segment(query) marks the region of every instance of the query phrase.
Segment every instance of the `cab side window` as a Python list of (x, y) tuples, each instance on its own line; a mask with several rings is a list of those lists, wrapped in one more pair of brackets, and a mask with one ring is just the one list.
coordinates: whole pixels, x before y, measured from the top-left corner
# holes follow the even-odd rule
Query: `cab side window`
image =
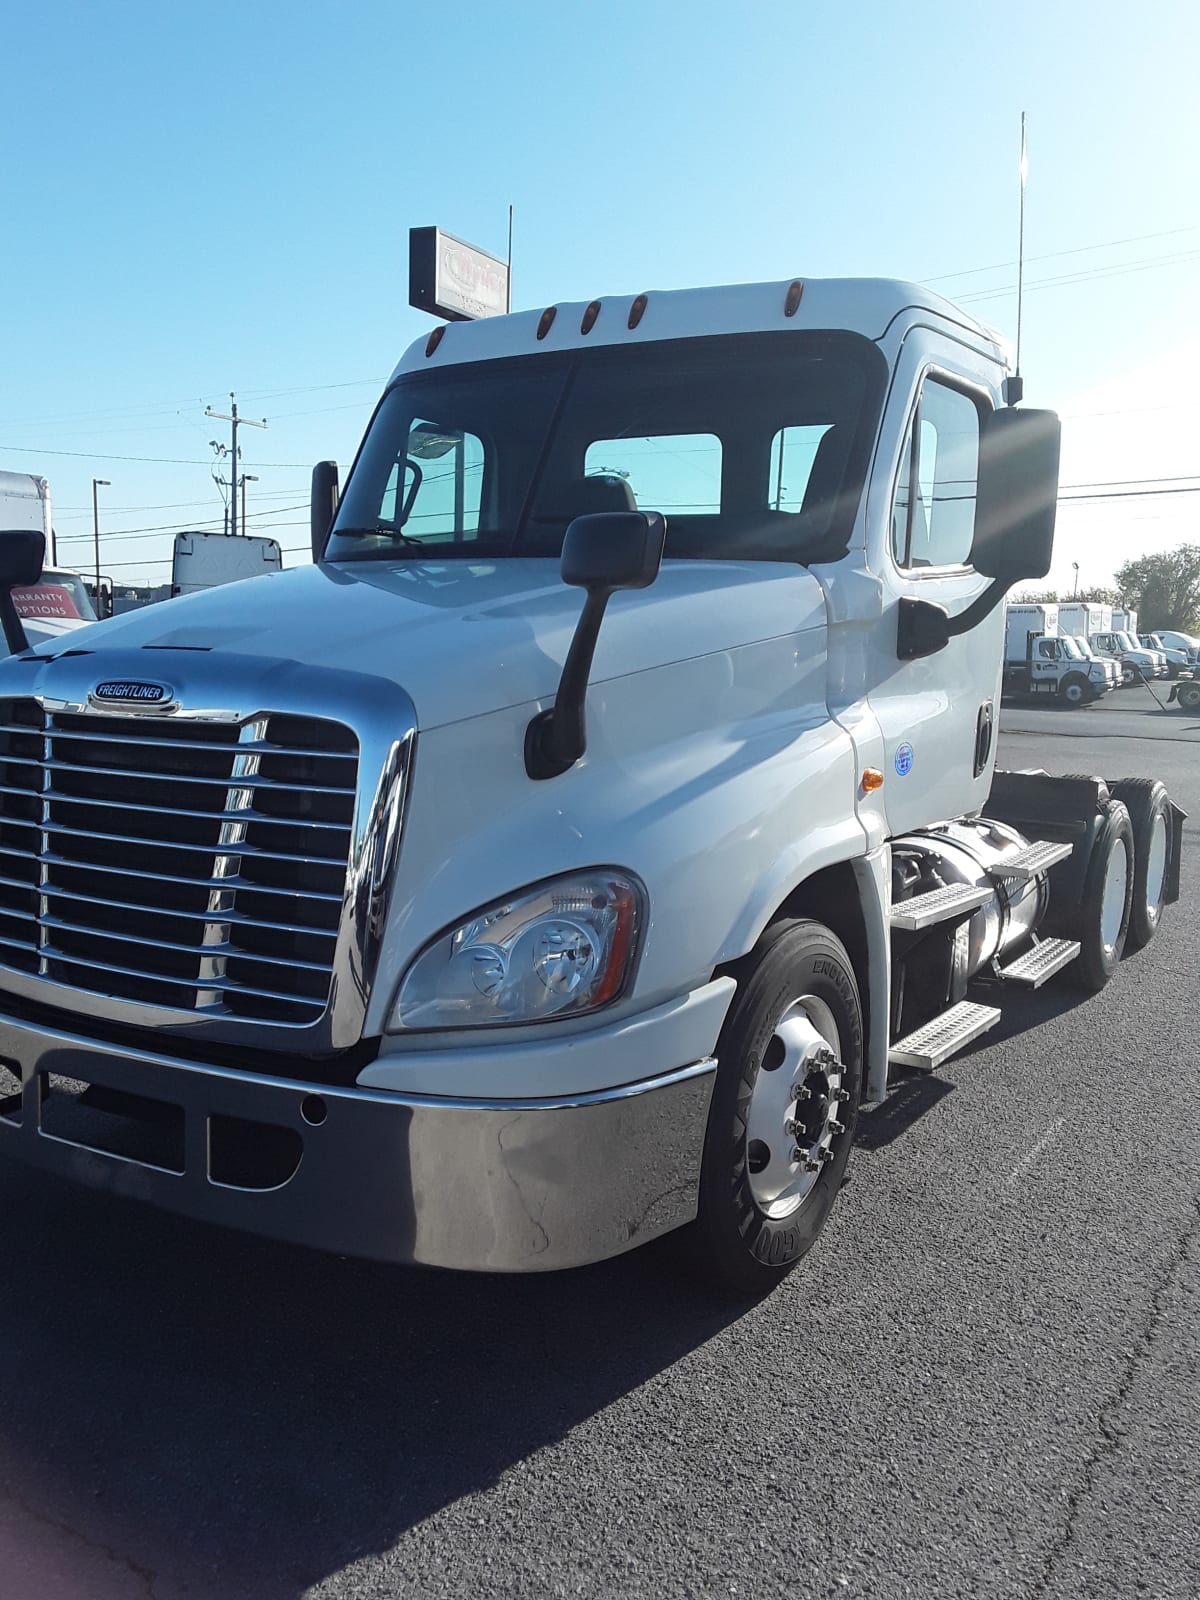
[(980, 413), (975, 399), (934, 378), (926, 379), (906, 438), (892, 511), (893, 552), (898, 566), (909, 568), (959, 566), (968, 564), (974, 531), (980, 428)]

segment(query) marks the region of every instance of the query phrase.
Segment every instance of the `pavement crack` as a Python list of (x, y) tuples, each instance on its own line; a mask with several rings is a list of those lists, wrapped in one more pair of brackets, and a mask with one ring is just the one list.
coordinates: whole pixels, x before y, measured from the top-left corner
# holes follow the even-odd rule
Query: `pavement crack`
[(155, 1570), (140, 1565), (127, 1555), (84, 1534), (66, 1522), (42, 1511), (19, 1495), (0, 1491), (0, 1497), (15, 1505), (31, 1519), (45, 1527), (67, 1536), (83, 1546), (105, 1556), (118, 1565), (125, 1568), (143, 1583), (149, 1600), (155, 1600), (158, 1575)]
[(1155, 1334), (1165, 1315), (1168, 1291), (1179, 1276), (1192, 1246), (1200, 1235), (1200, 1200), (1194, 1200), (1195, 1218), (1180, 1236), (1148, 1304), (1144, 1324), (1127, 1360), (1124, 1372), (1115, 1394), (1103, 1407), (1097, 1421), (1097, 1438), (1085, 1461), (1080, 1481), (1066, 1496), (1066, 1514), (1059, 1534), (1048, 1551), (1040, 1574), (1030, 1592), (1030, 1600), (1039, 1600), (1050, 1592), (1056, 1569), (1074, 1540), (1076, 1523), (1080, 1510), (1094, 1491), (1101, 1468), (1120, 1448), (1126, 1437), (1126, 1430), (1117, 1419), (1150, 1352)]

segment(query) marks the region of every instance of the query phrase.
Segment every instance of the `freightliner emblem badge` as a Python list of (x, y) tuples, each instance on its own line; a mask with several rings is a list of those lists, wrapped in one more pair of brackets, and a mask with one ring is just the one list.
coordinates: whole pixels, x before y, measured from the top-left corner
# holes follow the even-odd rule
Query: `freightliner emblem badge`
[(152, 682), (121, 680), (108, 680), (97, 684), (89, 697), (95, 702), (103, 704), (117, 704), (134, 707), (159, 708), (173, 701), (173, 692), (169, 686)]

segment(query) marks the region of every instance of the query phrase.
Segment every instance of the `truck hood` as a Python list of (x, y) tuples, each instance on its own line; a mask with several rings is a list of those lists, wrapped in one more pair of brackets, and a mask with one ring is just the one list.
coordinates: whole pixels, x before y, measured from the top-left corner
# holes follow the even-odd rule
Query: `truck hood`
[[(130, 651), (147, 651), (146, 678), (169, 671), (160, 651), (220, 652), (357, 672), (395, 682), (414, 703), (419, 727), (430, 728), (527, 702), (552, 699), (581, 608), (583, 593), (562, 584), (557, 560), (511, 559), (491, 563), (402, 561), (325, 565), (274, 573), (134, 611), (71, 633), (70, 649), (95, 652), (97, 673), (104, 674), (103, 655), (120, 651), (122, 675), (131, 671)], [(667, 561), (650, 589), (614, 595), (602, 627), (592, 675), (594, 683), (824, 625), (824, 597), (816, 578), (795, 564)], [(37, 653), (52, 657), (62, 645), (49, 640)]]

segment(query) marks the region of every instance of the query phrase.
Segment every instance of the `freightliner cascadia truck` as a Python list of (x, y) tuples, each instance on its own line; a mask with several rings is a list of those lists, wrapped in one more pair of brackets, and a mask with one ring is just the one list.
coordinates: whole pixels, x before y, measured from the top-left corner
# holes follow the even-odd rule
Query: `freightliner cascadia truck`
[[(408, 349), (383, 393), (342, 493), (332, 462), (313, 471), (313, 564), (116, 618), (0, 662), (0, 1155), (199, 1218), (349, 1254), (472, 1270), (535, 1271), (595, 1262), (674, 1230), (708, 1278), (742, 1295), (767, 1291), (813, 1246), (843, 1181), (861, 1107), (885, 1100), (893, 1071), (935, 1070), (1047, 979), (1100, 989), (1177, 898), (1182, 817), (1158, 782), (994, 770), (1007, 589), (1049, 571), (1058, 478), (1058, 419), (1021, 405), (999, 336), (926, 289), (896, 281), (798, 281), (615, 297), (440, 327)], [(2, 588), (37, 578), (37, 540), (16, 530), (3, 538)]]

